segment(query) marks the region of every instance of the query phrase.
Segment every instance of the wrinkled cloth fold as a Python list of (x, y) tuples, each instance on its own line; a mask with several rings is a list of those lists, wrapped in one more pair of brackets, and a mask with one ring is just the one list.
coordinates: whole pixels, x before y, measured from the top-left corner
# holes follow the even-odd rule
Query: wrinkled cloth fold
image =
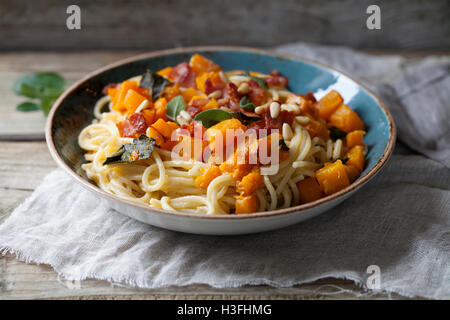
[(410, 297), (418, 296), (437, 299), (450, 298), (450, 206), (449, 71), (449, 58), (428, 58), (413, 62), (396, 56), (375, 57), (343, 48), (324, 47), (301, 44), (281, 46), (278, 50), (329, 64), (361, 80), (378, 94), (392, 112), (397, 124), (400, 142), (386, 167), (370, 182), (353, 196), (335, 208), (311, 220), (279, 230), (258, 234), (238, 236), (199, 236), (169, 231), (147, 225), (129, 218), (111, 209), (105, 201), (81, 187), (60, 169), (51, 172), (29, 198), (15, 210), (0, 226), (0, 251), (15, 253), (20, 260), (51, 265), (60, 275), (70, 279), (96, 278), (146, 288), (154, 288), (174, 285), (205, 284), (220, 288), (264, 284), (276, 286), (290, 286), (328, 277), (349, 279), (366, 288), (372, 274), (370, 265), (380, 269), (380, 286), (377, 290), (399, 294)]

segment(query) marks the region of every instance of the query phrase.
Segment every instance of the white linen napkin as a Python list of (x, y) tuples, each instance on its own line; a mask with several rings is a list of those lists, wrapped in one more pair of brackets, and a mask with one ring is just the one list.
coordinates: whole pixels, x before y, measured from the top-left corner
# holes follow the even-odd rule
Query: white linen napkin
[(372, 274), (374, 268), (380, 271), (379, 286), (375, 290), (432, 298), (450, 298), (450, 166), (449, 129), (450, 117), (448, 105), (449, 83), (449, 59), (427, 59), (413, 64), (397, 57), (377, 58), (354, 52), (348, 49), (295, 44), (279, 48), (285, 52), (290, 52), (334, 65), (338, 68), (361, 78), (381, 95), (396, 117), (400, 140), (429, 158), (411, 152), (400, 143), (385, 169), (361, 190), (337, 207), (309, 221), (276, 231), (244, 236), (195, 236), (156, 228), (131, 219), (111, 209), (105, 201), (85, 190), (59, 169), (49, 174), (31, 196), (12, 213), (0, 226), (0, 252), (17, 254), (18, 258), (27, 262), (50, 264), (60, 275), (70, 279), (96, 278), (148, 288), (176, 285), (207, 284), (216, 287), (236, 287), (248, 284), (255, 285), (291, 286), (327, 277), (350, 279), (364, 287), (373, 287)]

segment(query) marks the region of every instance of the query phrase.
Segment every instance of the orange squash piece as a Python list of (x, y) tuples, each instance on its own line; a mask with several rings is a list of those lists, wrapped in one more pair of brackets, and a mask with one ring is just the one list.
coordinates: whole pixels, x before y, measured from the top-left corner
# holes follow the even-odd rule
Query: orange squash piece
[(146, 97), (140, 94), (136, 91), (132, 89), (130, 89), (125, 96), (123, 103), (123, 104), (126, 108), (129, 114), (134, 113), (141, 103), (147, 99)]
[(259, 171), (259, 169), (255, 168), (250, 172), (250, 173), (243, 177), (240, 183), (238, 184), (237, 191), (241, 193), (241, 195), (247, 196), (253, 193), (260, 188), (263, 183), (263, 178)]
[(218, 102), (213, 98), (203, 107), (202, 108), (203, 112), (204, 110), (215, 109), (219, 107), (219, 106)]
[(205, 72), (217, 71), (221, 71), (221, 67), (205, 57), (199, 54), (194, 54), (191, 58), (189, 64), (193, 71), (198, 75), (200, 75)]
[(297, 185), (299, 196), (301, 203), (305, 203), (314, 201), (323, 197), (323, 192), (321, 187), (317, 181), (314, 177), (308, 177), (298, 182)]
[(348, 133), (357, 130), (364, 130), (365, 128), (364, 124), (355, 111), (354, 111), (348, 106), (343, 104), (337, 108), (331, 115), (329, 119), (329, 125), (334, 126)]
[(289, 95), (286, 101), (287, 104), (297, 104), (299, 107), (301, 116), (302, 115), (315, 115), (315, 109), (314, 109), (311, 101), (306, 99), (300, 95), (292, 94), (290, 95)]
[(148, 130), (148, 136), (155, 139), (157, 145), (163, 148), (165, 142), (163, 136), (156, 130), (152, 127), (149, 127)]
[(199, 176), (195, 179), (195, 182), (196, 186), (203, 189), (207, 189), (212, 180), (213, 180), (221, 175), (222, 175), (222, 173), (218, 166), (213, 165), (205, 171), (203, 175)]
[(181, 92), (181, 94), (183, 97), (186, 103), (189, 103), (193, 97), (198, 95), (199, 94), (197, 90), (193, 88), (187, 88), (185, 91)]
[(343, 103), (343, 99), (337, 91), (333, 90), (327, 94), (319, 100), (318, 104), (316, 105), (318, 110), (318, 114), (320, 118), (327, 120), (336, 109)]
[(107, 91), (107, 93), (110, 97), (111, 102), (114, 104), (115, 104), (118, 97), (119, 89), (115, 88), (108, 88)]
[(119, 90), (116, 97), (115, 102), (112, 107), (115, 110), (123, 113), (123, 112), (127, 111), (127, 109), (123, 104), (125, 97), (128, 92), (128, 90), (137, 90), (138, 86), (136, 81), (128, 81), (128, 80), (121, 83), (118, 89)]
[(359, 176), (361, 172), (356, 168), (353, 166), (352, 166), (345, 164), (345, 166), (347, 173), (348, 177), (350, 181), (351, 182), (355, 181), (358, 176)]
[(222, 81), (222, 79), (219, 74), (218, 72), (206, 72), (196, 77), (196, 82), (197, 88), (201, 91), (205, 93), (206, 89), (206, 82), (208, 78), (214, 86), (215, 84), (218, 88), (221, 85), (225, 85)]
[(156, 113), (155, 109), (146, 109), (142, 110), (143, 115), (148, 126), (151, 126), (155, 120)]
[(351, 132), (346, 135), (346, 145), (348, 149), (352, 149), (351, 148), (357, 145), (363, 145), (363, 138), (365, 134), (365, 131), (361, 130), (356, 130)]
[(205, 133), (206, 140), (209, 141), (211, 150), (214, 151), (216, 148), (216, 136), (221, 136), (222, 140), (222, 144), (225, 149), (226, 143), (226, 130), (236, 130), (240, 129), (245, 131), (246, 127), (237, 119), (233, 118), (222, 121), (215, 125), (207, 129)]
[(165, 68), (160, 70), (156, 73), (159, 75), (166, 78), (169, 78), (169, 76), (173, 69), (172, 67), (167, 67)]
[(323, 190), (325, 194), (329, 195), (334, 193), (348, 186), (350, 183), (345, 166), (343, 165), (341, 160), (338, 160), (333, 163), (326, 163), (324, 167), (320, 169), (315, 172), (315, 176), (320, 186)]
[(253, 195), (245, 196), (236, 196), (235, 199), (235, 213), (238, 214), (252, 213), (257, 211), (258, 207), (258, 203), (257, 198), (255, 194), (251, 194)]
[(173, 98), (181, 94), (178, 84), (174, 84), (176, 85), (167, 86), (165, 87), (164, 92), (164, 97), (165, 97), (167, 101), (169, 101)]
[(154, 104), (154, 108), (156, 112), (155, 117), (157, 119), (161, 118), (161, 119), (165, 120), (169, 120), (168, 119), (166, 115), (166, 110), (167, 100), (164, 98), (159, 98)]
[(166, 121), (160, 118), (156, 122), (152, 124), (152, 127), (156, 130), (165, 138), (170, 140), (171, 138), (172, 132), (178, 128), (178, 125), (174, 122), (170, 121)]
[(234, 180), (241, 180), (247, 175), (251, 172), (252, 167), (253, 166), (245, 162), (246, 163), (238, 163), (238, 159), (237, 150), (236, 150), (233, 155), (232, 155), (225, 161), (221, 163), (219, 167), (222, 172), (225, 172), (230, 174)]
[(327, 127), (326, 128), (326, 124), (321, 121), (312, 119), (311, 118), (309, 122), (304, 125), (304, 127), (308, 132), (310, 134), (311, 138), (315, 137), (319, 137), (325, 141), (329, 138), (329, 131)]
[(360, 174), (363, 171), (365, 163), (365, 157), (363, 152), (363, 148), (361, 145), (357, 145), (352, 148), (347, 152), (346, 156), (348, 159), (346, 163), (347, 166), (353, 166), (357, 169), (358, 169)]

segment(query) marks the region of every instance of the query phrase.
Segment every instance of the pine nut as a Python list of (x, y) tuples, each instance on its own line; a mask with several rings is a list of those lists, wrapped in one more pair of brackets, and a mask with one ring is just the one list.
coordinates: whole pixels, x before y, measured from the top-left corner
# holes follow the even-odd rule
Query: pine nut
[(254, 111), (256, 114), (260, 114), (264, 113), (264, 112), (266, 108), (267, 107), (261, 106), (257, 106), (259, 107), (256, 107)]
[(189, 125), (189, 123), (185, 118), (180, 115), (179, 114), (176, 118), (177, 121), (180, 126), (185, 125)]
[(222, 92), (221, 90), (217, 90), (213, 92), (208, 95), (208, 98), (213, 99), (217, 99), (221, 97), (222, 96)]
[(299, 114), (300, 112), (300, 110), (298, 106), (294, 104), (282, 104), (281, 106), (281, 110), (282, 110), (294, 113), (295, 114)]
[(135, 113), (139, 113), (140, 112), (148, 106), (149, 102), (146, 98), (138, 107), (135, 112)]
[(296, 116), (295, 118), (296, 122), (297, 122), (302, 125), (308, 123), (310, 120), (310, 118), (305, 116)]
[(285, 140), (289, 140), (293, 137), (293, 133), (291, 128), (288, 123), (284, 123), (282, 127), (282, 135)]
[(187, 111), (183, 110), (181, 111), (180, 111), (179, 115), (185, 119), (186, 121), (190, 122), (192, 120), (191, 116)]
[(244, 82), (242, 83), (241, 83), (237, 90), (238, 92), (238, 93), (242, 94), (246, 94), (250, 91), (250, 87), (249, 87), (248, 83)]
[(277, 118), (280, 112), (280, 104), (277, 102), (272, 102), (270, 105), (270, 114), (272, 118)]

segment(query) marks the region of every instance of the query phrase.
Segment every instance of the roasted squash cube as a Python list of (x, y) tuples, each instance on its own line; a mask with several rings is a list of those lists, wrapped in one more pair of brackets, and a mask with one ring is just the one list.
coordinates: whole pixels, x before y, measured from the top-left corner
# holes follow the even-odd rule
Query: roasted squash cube
[(317, 181), (314, 177), (308, 177), (298, 182), (297, 185), (299, 196), (301, 203), (305, 203), (314, 201), (323, 197), (323, 191), (321, 187)]
[(235, 199), (235, 213), (238, 214), (252, 213), (257, 211), (258, 207), (258, 203), (257, 198), (255, 194), (251, 194), (253, 195), (245, 196), (236, 196)]
[(352, 149), (351, 148), (357, 145), (363, 145), (363, 138), (365, 134), (365, 131), (361, 130), (356, 130), (351, 132), (346, 135), (346, 145), (348, 149)]
[(360, 174), (363, 171), (365, 162), (365, 157), (363, 152), (363, 148), (361, 145), (357, 145), (352, 148), (347, 152), (346, 156), (348, 159), (346, 163), (346, 165), (350, 166), (354, 166), (355, 168), (359, 170)]
[(317, 107), (320, 119), (321, 118), (327, 120), (334, 111), (343, 103), (343, 99), (337, 91), (333, 90), (327, 94), (318, 102)]
[(189, 64), (193, 71), (198, 75), (200, 75), (205, 72), (217, 71), (221, 71), (221, 67), (205, 57), (199, 54), (194, 54), (191, 58)]
[(323, 190), (325, 194), (329, 195), (334, 193), (348, 186), (350, 183), (345, 166), (343, 165), (341, 160), (338, 160), (333, 163), (326, 163), (324, 167), (320, 169), (315, 172), (315, 176), (320, 186)]
[(348, 133), (357, 130), (364, 130), (365, 128), (364, 124), (356, 112), (352, 110), (349, 106), (343, 104), (337, 108), (331, 115), (329, 119), (329, 125), (334, 126)]
[(222, 173), (218, 166), (213, 165), (205, 171), (203, 175), (198, 176), (195, 180), (195, 182), (196, 186), (203, 189), (207, 189), (212, 180), (213, 180), (221, 175), (222, 175)]

